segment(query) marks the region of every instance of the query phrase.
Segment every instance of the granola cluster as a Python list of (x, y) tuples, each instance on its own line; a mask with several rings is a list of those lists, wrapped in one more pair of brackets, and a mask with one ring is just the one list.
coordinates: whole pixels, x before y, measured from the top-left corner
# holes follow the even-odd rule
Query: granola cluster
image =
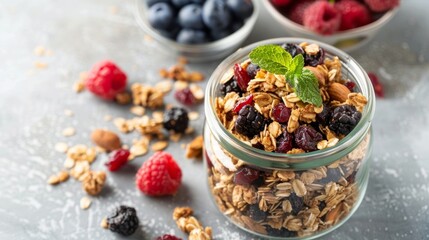
[[(311, 71), (317, 80), (323, 105), (318, 106), (301, 100), (295, 89), (286, 80), (286, 76), (274, 74), (257, 66), (249, 60), (240, 64), (226, 74), (221, 81), (221, 96), (217, 97), (214, 106), (220, 123), (238, 139), (251, 146), (270, 152), (297, 154), (320, 150), (334, 146), (357, 126), (368, 99), (357, 91), (354, 83), (346, 79), (342, 72), (341, 62), (338, 57), (324, 58), (324, 51), (315, 44), (303, 44), (285, 47), (286, 51), (292, 49), (296, 52), (302, 52), (306, 61), (304, 69)], [(361, 167), (366, 158), (371, 137), (368, 133), (356, 148), (344, 157), (321, 166), (302, 170), (284, 169), (270, 170), (248, 164), (221, 147), (217, 141), (206, 135), (211, 141), (206, 150), (207, 154), (209, 186), (219, 209), (236, 223), (247, 229), (264, 235), (282, 237), (309, 236), (334, 226), (351, 213), (362, 196), (358, 183), (363, 177)], [(243, 83), (247, 73), (249, 80), (244, 90)]]
[(193, 212), (192, 208), (188, 207), (175, 207), (173, 214), (173, 218), (176, 222), (177, 225), (181, 230), (189, 235), (189, 240), (212, 240), (212, 227), (206, 227), (204, 228), (198, 220), (198, 219), (193, 216)]

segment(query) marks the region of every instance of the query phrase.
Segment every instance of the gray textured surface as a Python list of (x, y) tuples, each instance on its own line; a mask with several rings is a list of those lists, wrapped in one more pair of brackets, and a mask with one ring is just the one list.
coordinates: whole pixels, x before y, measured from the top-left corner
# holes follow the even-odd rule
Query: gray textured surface
[[(77, 95), (70, 89), (80, 72), (88, 69), (93, 63), (106, 58), (113, 59), (127, 72), (131, 81), (158, 81), (158, 68), (172, 65), (176, 59), (158, 53), (156, 45), (143, 41), (143, 34), (134, 22), (133, 1), (106, 0), (78, 1), (55, 0), (21, 1), (0, 0), (0, 53), (1, 65), (0, 110), (0, 239), (119, 239), (119, 237), (99, 227), (100, 221), (113, 206), (122, 203), (131, 204), (137, 208), (142, 224), (141, 230), (130, 239), (152, 239), (159, 234), (171, 232), (183, 237), (171, 218), (172, 209), (178, 205), (191, 205), (204, 224), (213, 227), (215, 239), (253, 239), (233, 226), (215, 209), (208, 196), (202, 164), (185, 160), (179, 143), (171, 145), (168, 150), (176, 156), (184, 172), (183, 185), (177, 197), (154, 199), (143, 196), (136, 190), (133, 180), (135, 171), (147, 157), (138, 159), (119, 172), (108, 176), (108, 186), (87, 211), (79, 209), (79, 199), (85, 195), (76, 181), (72, 180), (57, 187), (47, 186), (47, 177), (61, 168), (65, 156), (52, 150), (56, 142), (63, 141), (73, 144), (82, 143), (89, 144), (88, 132), (97, 127), (115, 128), (103, 119), (104, 115), (131, 117), (128, 109), (103, 102), (86, 93)], [(386, 98), (378, 101), (373, 125), (375, 140), (369, 188), (364, 201), (354, 216), (344, 225), (323, 239), (429, 239), (429, 150), (427, 142), (429, 138), (429, 62), (427, 1), (419, 0), (403, 1), (401, 11), (382, 31), (370, 45), (352, 54), (367, 70), (378, 73), (386, 87)], [(247, 43), (267, 38), (288, 36), (263, 10), (261, 16)], [(192, 64), (189, 68), (210, 74), (218, 63)], [(53, 51), (52, 56), (38, 57), (33, 54), (33, 49), (40, 45)], [(69, 138), (61, 137), (61, 130), (71, 125), (77, 129), (77, 135)], [(48, 63), (47, 69), (36, 69), (33, 64), (37, 61)], [(94, 169), (103, 169), (102, 163), (104, 159), (100, 158), (94, 164)], [(74, 118), (63, 115), (64, 109), (71, 109), (75, 114)], [(123, 137), (127, 143), (138, 135), (128, 135)], [(202, 123), (197, 121), (191, 124), (199, 130)], [(117, 14), (112, 13), (112, 5), (118, 9)]]

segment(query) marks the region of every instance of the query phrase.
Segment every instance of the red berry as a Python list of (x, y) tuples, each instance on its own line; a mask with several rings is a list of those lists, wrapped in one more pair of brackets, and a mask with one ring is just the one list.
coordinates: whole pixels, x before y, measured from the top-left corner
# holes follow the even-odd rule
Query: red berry
[(183, 89), (177, 90), (174, 95), (175, 98), (181, 103), (185, 105), (190, 105), (188, 106), (195, 104), (197, 101), (190, 88), (185, 88)]
[(155, 239), (157, 240), (182, 240), (182, 239), (172, 235), (168, 234), (164, 234), (163, 236), (160, 236)]
[(281, 153), (286, 153), (291, 150), (293, 149), (293, 140), (294, 142), (293, 134), (290, 133), (286, 131), (277, 139), (277, 147), (276, 152)]
[(348, 81), (343, 84), (346, 86), (352, 93), (354, 89), (354, 87), (357, 85), (355, 83), (351, 81)]
[(119, 169), (128, 162), (128, 158), (130, 154), (130, 151), (126, 149), (117, 149), (110, 153), (109, 156), (108, 160), (105, 164), (110, 171), (115, 171)]
[(286, 107), (284, 103), (279, 103), (273, 108), (272, 112), (272, 116), (274, 120), (280, 123), (284, 123), (288, 122), (289, 119), (291, 114), (291, 109)]
[(376, 96), (382, 98), (384, 97), (384, 88), (380, 81), (379, 80), (376, 74), (372, 73), (368, 73), (368, 75), (372, 83), (375, 93)]
[(290, 8), (287, 14), (287, 17), (291, 20), (301, 25), (303, 25), (303, 20), (304, 12), (307, 7), (313, 3), (313, 1), (309, 0), (299, 0), (301, 1), (296, 1)]
[(247, 71), (241, 67), (241, 65), (237, 63), (238, 64), (235, 64), (233, 68), (234, 72), (234, 75), (240, 88), (242, 91), (246, 91), (249, 81), (251, 80), (247, 73)]
[(136, 175), (136, 185), (141, 191), (147, 195), (152, 196), (157, 196), (174, 195), (177, 191), (181, 184), (182, 172), (180, 168), (176, 162), (170, 154), (165, 152), (160, 151), (151, 156), (141, 167), (138, 171)]
[(278, 7), (284, 7), (290, 4), (292, 0), (271, 0), (272, 4)]
[(233, 110), (234, 113), (238, 114), (241, 109), (245, 106), (247, 105), (251, 105), (253, 102), (253, 95), (250, 95), (248, 96), (244, 99), (240, 101), (237, 102), (234, 107)]
[(98, 63), (93, 66), (85, 83), (86, 84), (86, 88), (94, 94), (104, 99), (110, 100), (114, 99), (117, 94), (124, 91), (127, 84), (127, 77), (125, 73), (114, 63), (110, 61), (106, 60)]
[(382, 12), (387, 11), (399, 5), (399, 0), (365, 0), (365, 2), (372, 11), (377, 12)]
[(326, 1), (320, 0), (313, 3), (305, 9), (303, 19), (303, 25), (309, 29), (317, 33), (324, 35), (328, 35), (333, 33), (338, 30), (340, 26), (341, 16), (339, 12), (334, 6), (334, 5)]
[(335, 7), (339, 10), (341, 17), (341, 22), (339, 30), (346, 30), (355, 28), (371, 23), (371, 16), (369, 11), (366, 6), (354, 0), (349, 0), (347, 1), (341, 1), (335, 3)]
[(237, 171), (234, 176), (234, 182), (235, 184), (247, 186), (251, 184), (257, 180), (259, 178), (260, 174), (258, 170), (253, 169), (249, 167), (243, 167)]

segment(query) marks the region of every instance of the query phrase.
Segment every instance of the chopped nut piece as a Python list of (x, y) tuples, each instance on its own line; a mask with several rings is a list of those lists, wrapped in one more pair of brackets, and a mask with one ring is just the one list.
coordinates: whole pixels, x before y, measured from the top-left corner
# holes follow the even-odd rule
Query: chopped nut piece
[(88, 209), (90, 206), (92, 202), (92, 200), (87, 197), (82, 197), (80, 200), (80, 205), (81, 209)]
[(199, 117), (199, 113), (197, 112), (189, 112), (188, 116), (189, 118), (189, 120), (194, 121), (192, 120), (197, 120)]
[(204, 229), (200, 222), (194, 217), (192, 216), (193, 212), (192, 208), (186, 207), (176, 207), (174, 210), (173, 215), (173, 219), (177, 221), (176, 222), (177, 226), (184, 232), (188, 234), (189, 234), (189, 240), (211, 240), (212, 238), (212, 230), (209, 226)]
[(100, 224), (101, 227), (105, 229), (108, 229), (109, 225), (107, 221), (107, 218), (103, 218)]
[(140, 106), (134, 106), (130, 108), (130, 112), (134, 114), (135, 115), (139, 116), (143, 116), (145, 112), (145, 108), (144, 108)]
[(130, 152), (134, 157), (141, 156), (145, 155), (148, 151), (149, 139), (145, 137), (144, 137), (139, 140), (133, 143), (133, 144), (130, 149)]
[(159, 89), (150, 86), (137, 83), (135, 83), (131, 86), (132, 96), (132, 97), (134, 105), (140, 105), (144, 107), (155, 108), (161, 107), (164, 103), (164, 93)]
[(186, 158), (200, 158), (202, 157), (203, 147), (203, 136), (200, 135), (190, 142), (186, 147), (186, 152), (185, 154)]
[(177, 220), (182, 217), (186, 218), (192, 215), (193, 215), (193, 209), (189, 207), (176, 207), (173, 212), (173, 219), (176, 220)]
[(191, 84), (190, 86), (190, 90), (194, 96), (197, 101), (202, 101), (204, 98), (204, 90), (199, 86), (195, 84)]
[(166, 141), (157, 141), (159, 142), (155, 142), (154, 145), (153, 143), (151, 147), (152, 151), (159, 151), (163, 150), (168, 146), (168, 142)]
[(104, 185), (106, 178), (106, 173), (102, 171), (95, 172), (93, 171), (89, 171), (83, 175), (82, 186), (83, 188), (88, 194), (93, 195), (98, 195), (101, 191)]
[(164, 93), (166, 94), (167, 93), (171, 91), (173, 86), (172, 87), (172, 82), (167, 80), (159, 82), (155, 86), (155, 88), (160, 90)]
[(69, 128), (65, 128), (62, 132), (62, 135), (66, 137), (69, 137), (75, 135), (76, 131), (75, 128), (71, 127), (67, 127)]
[(73, 85), (73, 89), (76, 93), (80, 93), (81, 92), (85, 89), (85, 85), (84, 81), (80, 80), (76, 81)]
[(53, 175), (48, 179), (48, 183), (52, 185), (55, 185), (65, 181), (68, 180), (69, 176), (68, 172), (66, 171), (60, 171), (58, 174), (54, 175)]
[(55, 148), (55, 150), (62, 153), (66, 153), (68, 149), (68, 144), (63, 142), (58, 142), (60, 143), (56, 143)]
[(112, 151), (121, 148), (121, 141), (118, 135), (115, 133), (108, 130), (102, 129), (95, 129), (91, 134), (91, 140), (98, 146), (108, 151)]
[(122, 105), (126, 105), (130, 103), (131, 101), (131, 97), (130, 93), (126, 92), (124, 92), (116, 94), (115, 99), (116, 102)]

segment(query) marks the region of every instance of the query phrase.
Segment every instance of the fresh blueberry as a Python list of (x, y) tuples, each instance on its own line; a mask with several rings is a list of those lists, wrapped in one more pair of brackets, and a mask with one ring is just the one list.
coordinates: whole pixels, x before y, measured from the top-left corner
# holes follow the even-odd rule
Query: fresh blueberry
[(187, 44), (199, 44), (204, 43), (208, 41), (207, 36), (205, 32), (201, 30), (196, 30), (183, 28), (179, 33), (176, 40), (177, 40), (178, 43)]
[(182, 8), (184, 6), (193, 2), (192, 0), (171, 0), (172, 4), (176, 7), (178, 8)]
[(230, 25), (232, 18), (231, 13), (226, 4), (223, 0), (208, 0), (204, 3), (203, 10), (203, 20), (206, 26), (212, 30), (217, 29), (225, 29)]
[(204, 24), (202, 18), (202, 9), (201, 5), (197, 4), (189, 4), (184, 7), (180, 10), (178, 19), (179, 23), (183, 28), (198, 29), (202, 29), (204, 28)]
[(147, 4), (149, 7), (157, 3), (162, 3), (160, 2), (168, 3), (171, 1), (169, 0), (146, 0)]
[(148, 16), (151, 26), (157, 29), (165, 30), (169, 30), (172, 27), (175, 20), (175, 15), (174, 10), (169, 4), (165, 3), (157, 3), (150, 7), (149, 12), (149, 16)]
[(214, 41), (224, 38), (230, 35), (231, 33), (231, 31), (228, 27), (227, 29), (217, 30), (212, 30), (210, 33), (211, 36)]
[(236, 18), (240, 19), (244, 19), (243, 20), (247, 18), (252, 14), (253, 10), (253, 5), (252, 0), (226, 0), (226, 3), (229, 8), (232, 12)]

